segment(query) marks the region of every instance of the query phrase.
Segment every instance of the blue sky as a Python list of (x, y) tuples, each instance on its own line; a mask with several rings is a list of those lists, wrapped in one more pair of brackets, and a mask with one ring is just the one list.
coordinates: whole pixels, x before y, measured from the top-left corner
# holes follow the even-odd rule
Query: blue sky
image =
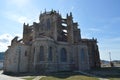
[(89, 38), (91, 39), (92, 37), (97, 38), (99, 47), (100, 54), (100, 58), (105, 60), (109, 60), (109, 54), (108, 54), (110, 51), (112, 58), (112, 60), (120, 60), (120, 33), (119, 35), (120, 29), (120, 0), (0, 0), (0, 52), (6, 50), (8, 45), (10, 45), (10, 41), (15, 35), (22, 37), (23, 25), (24, 21), (26, 23), (32, 24), (34, 22), (38, 22), (39, 15), (42, 10), (42, 13), (45, 9), (45, 7), (47, 11), (51, 11), (49, 10), (53, 9), (60, 12), (64, 18), (67, 15), (65, 14), (72, 12), (73, 14), (74, 21), (79, 23), (79, 27), (81, 30), (82, 39), (83, 38)]

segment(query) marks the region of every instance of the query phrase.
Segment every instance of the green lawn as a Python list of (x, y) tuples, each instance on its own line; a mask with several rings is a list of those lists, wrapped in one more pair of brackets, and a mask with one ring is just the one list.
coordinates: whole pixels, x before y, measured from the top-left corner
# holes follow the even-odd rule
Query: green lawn
[[(82, 75), (83, 74), (77, 73), (77, 72), (56, 72), (56, 73), (50, 73), (50, 74), (45, 75), (46, 76), (41, 78), (41, 79), (38, 80), (99, 80), (98, 78), (95, 78), (95, 77), (90, 77), (90, 76)], [(35, 76), (34, 77), (31, 76), (31, 77), (28, 78), (24, 78), (25, 80), (33, 80), (35, 78)], [(36, 77), (37, 77), (37, 76)]]
[[(111, 80), (120, 80), (120, 68), (114, 68), (116, 67), (110, 68), (111, 67), (107, 68), (103, 68), (95, 69), (88, 71), (85, 72), (87, 73), (98, 76), (98, 77), (89, 76), (80, 74), (81, 73), (73, 72), (61, 72), (51, 73), (46, 75), (42, 75), (46, 77), (43, 77), (39, 80), (99, 80), (99, 78), (105, 78)], [(35, 78), (35, 75), (34, 77), (27, 78), (24, 80), (31, 80)]]
[(120, 80), (120, 78), (110, 78), (110, 80)]
[(35, 76), (33, 77), (24, 78), (22, 79), (28, 80), (32, 80), (36, 77)]
[(106, 78), (110, 80), (120, 80), (120, 67), (103, 67), (105, 68), (101, 68), (88, 71), (88, 73), (96, 75), (100, 77)]
[(76, 76), (72, 76), (65, 78), (61, 78), (50, 76), (41, 78), (40, 80), (100, 80), (98, 78), (85, 76), (81, 75), (74, 75)]

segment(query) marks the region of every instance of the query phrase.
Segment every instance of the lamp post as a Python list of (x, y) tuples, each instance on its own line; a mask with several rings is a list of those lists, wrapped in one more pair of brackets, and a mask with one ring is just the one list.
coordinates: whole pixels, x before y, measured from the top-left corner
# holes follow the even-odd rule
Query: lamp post
[(110, 66), (113, 67), (113, 64), (111, 60), (111, 52), (109, 52), (109, 56), (110, 62)]
[(111, 63), (111, 52), (109, 52), (109, 57)]

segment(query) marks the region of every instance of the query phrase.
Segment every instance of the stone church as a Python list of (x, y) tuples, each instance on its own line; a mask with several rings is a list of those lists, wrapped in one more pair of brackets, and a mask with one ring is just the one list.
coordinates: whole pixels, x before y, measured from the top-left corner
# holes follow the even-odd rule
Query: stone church
[(33, 24), (31, 25), (23, 23), (23, 38), (19, 40), (18, 41), (18, 37), (16, 37), (11, 41), (11, 45), (10, 45), (5, 53), (4, 68), (4, 72), (11, 72), (15, 73), (24, 72), (47, 72), (66, 71), (71, 71), (88, 70), (94, 68), (100, 67), (100, 64), (99, 51), (97, 43), (97, 39), (91, 38), (93, 39), (82, 39), (81, 36), (81, 31), (78, 27), (78, 23), (73, 21), (73, 18), (72, 13), (66, 15), (66, 18), (62, 18), (61, 14), (60, 13), (53, 10), (47, 12), (46, 11), (42, 12), (39, 17), (39, 23), (33, 22)]

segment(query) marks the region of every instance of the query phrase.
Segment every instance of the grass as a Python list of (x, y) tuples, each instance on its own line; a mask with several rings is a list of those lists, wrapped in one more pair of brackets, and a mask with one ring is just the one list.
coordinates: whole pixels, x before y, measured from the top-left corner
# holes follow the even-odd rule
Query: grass
[[(46, 77), (43, 77), (39, 80), (99, 80), (99, 78), (105, 78), (111, 80), (120, 80), (120, 67), (111, 67), (113, 68), (109, 67), (107, 68), (103, 68), (95, 69), (87, 71), (85, 72), (96, 76), (99, 76), (97, 77), (90, 76), (79, 74), (81, 73), (75, 72), (57, 72), (55, 73), (56, 72), (52, 73), (43, 75), (41, 75)], [(33, 77), (32, 75), (30, 78), (23, 78), (26, 80), (31, 80), (35, 78), (36, 76)]]
[(106, 67), (104, 68), (96, 69), (88, 71), (88, 73), (93, 74), (100, 77), (109, 79), (110, 80), (120, 80), (120, 67)]
[[(46, 77), (42, 77), (41, 79), (38, 80), (100, 80), (97, 78), (88, 76), (80, 74), (81, 73), (73, 72), (53, 72), (55, 73), (51, 73), (44, 76)], [(26, 80), (31, 80), (35, 78), (35, 76), (33, 77), (23, 78)], [(37, 77), (37, 76), (36, 75), (36, 77)]]
[(26, 78), (21, 78), (27, 80), (32, 80), (36, 77), (30, 77)]
[(41, 78), (40, 80), (100, 80), (94, 77), (90, 77), (81, 75), (74, 75), (76, 76), (72, 76), (65, 78), (61, 78), (50, 76)]
[(111, 78), (108, 80), (120, 80), (120, 78)]

